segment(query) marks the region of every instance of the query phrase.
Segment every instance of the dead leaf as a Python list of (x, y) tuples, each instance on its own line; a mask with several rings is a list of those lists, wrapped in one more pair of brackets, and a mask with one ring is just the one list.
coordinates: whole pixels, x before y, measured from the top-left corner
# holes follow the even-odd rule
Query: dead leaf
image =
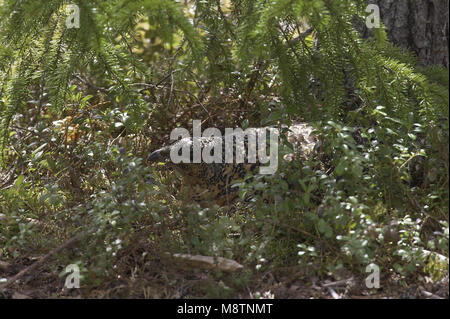
[(9, 269), (10, 265), (8, 262), (2, 261), (0, 259), (0, 271), (6, 272)]

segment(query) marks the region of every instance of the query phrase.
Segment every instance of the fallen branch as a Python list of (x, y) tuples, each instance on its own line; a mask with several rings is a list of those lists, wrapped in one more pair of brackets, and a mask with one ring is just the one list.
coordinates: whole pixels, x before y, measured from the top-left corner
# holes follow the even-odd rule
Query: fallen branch
[(327, 283), (322, 284), (322, 287), (326, 288), (336, 286), (345, 286), (353, 284), (355, 278), (351, 277), (350, 278), (333, 282)]
[(230, 259), (219, 257), (214, 257), (197, 255), (183, 254), (174, 254), (166, 253), (166, 256), (173, 260), (177, 260), (183, 263), (183, 266), (190, 268), (199, 269), (219, 269), (223, 271), (230, 272), (234, 272), (243, 268), (243, 266), (235, 261)]
[(34, 270), (41, 265), (53, 255), (70, 246), (76, 242), (80, 240), (94, 231), (94, 229), (81, 233), (71, 238), (65, 242), (61, 245), (55, 248), (45, 255), (37, 260), (37, 261), (28, 267), (22, 270), (11, 278), (4, 284), (0, 285), (0, 289), (4, 289), (9, 287), (15, 282), (21, 278), (26, 274)]

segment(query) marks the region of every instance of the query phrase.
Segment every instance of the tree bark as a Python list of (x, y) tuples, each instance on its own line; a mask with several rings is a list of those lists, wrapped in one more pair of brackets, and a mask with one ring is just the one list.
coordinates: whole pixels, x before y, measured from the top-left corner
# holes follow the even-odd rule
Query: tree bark
[(389, 39), (394, 43), (405, 49), (413, 51), (417, 56), (421, 65), (440, 65), (448, 68), (449, 64), (449, 2), (446, 0), (368, 0), (369, 3), (379, 5), (380, 11), (381, 19), (385, 26)]

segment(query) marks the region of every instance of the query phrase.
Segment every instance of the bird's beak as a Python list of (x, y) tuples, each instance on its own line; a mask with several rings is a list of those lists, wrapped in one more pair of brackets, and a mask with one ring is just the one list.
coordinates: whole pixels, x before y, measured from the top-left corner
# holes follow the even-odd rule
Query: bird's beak
[(153, 152), (148, 156), (147, 161), (151, 162), (155, 162), (163, 160), (162, 159), (162, 158), (161, 154), (159, 150), (157, 150)]

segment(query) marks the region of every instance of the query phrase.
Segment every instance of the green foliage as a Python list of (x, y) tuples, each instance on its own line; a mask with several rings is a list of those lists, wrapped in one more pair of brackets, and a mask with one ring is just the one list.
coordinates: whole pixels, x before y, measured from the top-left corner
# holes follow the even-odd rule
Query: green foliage
[[(448, 98), (448, 71), (438, 67), (420, 68), (413, 54), (406, 54), (389, 42), (384, 29), (375, 30), (373, 38), (363, 40), (353, 25), (365, 16), (365, 1), (301, 0), (264, 1), (260, 0), (204, 1), (141, 0), (71, 1), (80, 7), (80, 29), (65, 27), (68, 1), (25, 1), (3, 0), (0, 10), (0, 168), (0, 254), (13, 259), (32, 250), (47, 251), (82, 231), (90, 233), (75, 249), (58, 254), (58, 261), (83, 265), (83, 283), (95, 288), (111, 280), (130, 275), (130, 269), (147, 271), (147, 263), (159, 265), (167, 252), (197, 254), (235, 259), (246, 267), (243, 276), (229, 276), (219, 271), (213, 274), (215, 281), (189, 291), (187, 296), (229, 297), (251, 285), (261, 274), (281, 268), (308, 269), (322, 276), (344, 269), (363, 274), (366, 264), (375, 263), (387, 271), (414, 280), (416, 274), (438, 280), (448, 273)], [(192, 119), (202, 119), (205, 127), (260, 126), (305, 121), (314, 126), (321, 139), (318, 155), (306, 161), (280, 162), (278, 173), (270, 177), (252, 176), (237, 183), (243, 200), (223, 208), (211, 203), (195, 203), (175, 173), (168, 172), (163, 165), (149, 167), (142, 161), (151, 150), (168, 142), (167, 135), (175, 126), (187, 127)], [(158, 275), (167, 287), (175, 285), (177, 276)], [(11, 181), (2, 183), (10, 175)]]

